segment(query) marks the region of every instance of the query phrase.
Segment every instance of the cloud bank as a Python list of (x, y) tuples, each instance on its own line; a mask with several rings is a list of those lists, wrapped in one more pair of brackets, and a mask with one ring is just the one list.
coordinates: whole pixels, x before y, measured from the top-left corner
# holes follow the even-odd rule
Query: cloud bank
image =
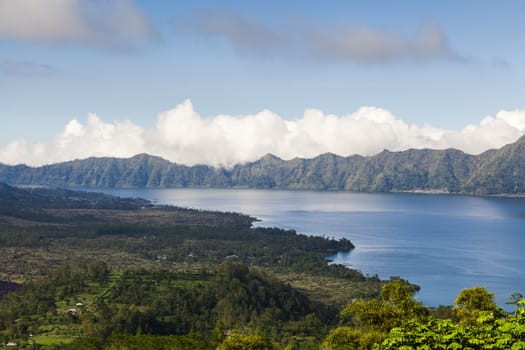
[(381, 63), (407, 60), (421, 62), (440, 60), (465, 61), (466, 59), (452, 49), (438, 22), (429, 21), (422, 23), (413, 35), (407, 35), (396, 29), (378, 29), (365, 24), (351, 23), (343, 23), (332, 25), (304, 20), (290, 19), (284, 22), (266, 22), (244, 17), (237, 13), (224, 11), (201, 11), (181, 20), (173, 20), (177, 29), (184, 33), (209, 38), (217, 38), (227, 41), (239, 54), (266, 57), (279, 57), (301, 59), (307, 58), (324, 61), (343, 61), (365, 63)]
[(344, 156), (356, 154), (365, 155), (374, 155), (385, 149), (392, 151), (400, 151), (412, 148), (431, 148), (435, 149), (456, 148), (472, 154), (476, 154), (514, 142), (525, 133), (525, 110), (501, 111), (494, 116), (485, 117), (477, 125), (468, 125), (459, 131), (449, 130), (427, 126), (410, 125), (393, 115), (390, 111), (375, 107), (363, 107), (351, 114), (340, 116), (325, 113), (314, 109), (306, 110), (302, 118), (295, 120), (287, 120), (268, 110), (264, 110), (256, 114), (241, 116), (221, 115), (205, 118), (195, 111), (191, 101), (187, 100), (171, 110), (161, 113), (154, 128), (145, 129), (129, 121), (105, 122), (98, 116), (90, 114), (85, 123), (72, 119), (52, 141), (36, 143), (21, 139), (15, 140), (0, 148), (0, 162), (7, 164), (23, 163), (34, 166), (96, 156), (129, 157), (139, 153), (157, 155), (177, 163), (189, 165), (202, 164), (230, 167), (234, 164), (256, 160), (270, 152), (286, 160), (296, 157), (310, 158), (328, 152)]
[(118, 50), (126, 50), (135, 49), (138, 43), (152, 39), (157, 35), (156, 31), (141, 11), (135, 7), (131, 0), (96, 0), (92, 1), (78, 0), (0, 0), (0, 38), (4, 38), (46, 44), (81, 44)]

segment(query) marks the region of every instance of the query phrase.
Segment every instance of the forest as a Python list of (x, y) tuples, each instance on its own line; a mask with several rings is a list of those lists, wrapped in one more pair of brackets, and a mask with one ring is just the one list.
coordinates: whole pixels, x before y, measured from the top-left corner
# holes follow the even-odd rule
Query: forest
[(324, 257), (332, 253), (354, 249), (351, 241), (327, 237), (302, 235), (292, 230), (252, 227), (255, 218), (235, 213), (222, 213), (156, 205), (143, 199), (125, 199), (95, 193), (57, 189), (21, 188), (0, 184), (0, 343), (22, 349), (525, 349), (525, 303), (519, 294), (512, 295), (509, 302), (515, 305), (515, 312), (505, 312), (494, 303), (494, 295), (480, 286), (462, 291), (453, 305), (430, 309), (413, 298), (419, 288), (397, 276), (386, 281), (340, 265), (330, 264)]

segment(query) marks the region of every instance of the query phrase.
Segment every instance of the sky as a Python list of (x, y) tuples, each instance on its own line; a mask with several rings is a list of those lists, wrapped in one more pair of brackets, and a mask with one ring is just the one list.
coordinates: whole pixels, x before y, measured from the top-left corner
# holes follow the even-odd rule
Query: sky
[(384, 150), (399, 151), (411, 148), (457, 148), (473, 155), (508, 144), (525, 134), (525, 0), (457, 0), (238, 1), (56, 0), (0, 0), (0, 163), (40, 165), (93, 156), (129, 157), (139, 153), (149, 153), (186, 165), (205, 164), (227, 167), (272, 153), (284, 159), (315, 156), (327, 152), (348, 156), (353, 154), (372, 155)]

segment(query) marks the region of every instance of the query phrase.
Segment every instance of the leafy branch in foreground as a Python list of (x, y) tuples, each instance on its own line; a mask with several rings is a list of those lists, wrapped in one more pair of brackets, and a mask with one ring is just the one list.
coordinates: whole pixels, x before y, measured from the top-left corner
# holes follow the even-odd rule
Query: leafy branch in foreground
[[(353, 326), (341, 326), (333, 329), (323, 342), (323, 349), (374, 349), (378, 350), (411, 349), (469, 349), (473, 350), (492, 349), (525, 349), (525, 302), (519, 294), (514, 295), (511, 303), (516, 305), (516, 312), (506, 313), (494, 303), (494, 295), (481, 286), (463, 290), (456, 299), (455, 305), (452, 309), (453, 319), (439, 319), (416, 301), (398, 281), (393, 281), (383, 287), (381, 300), (356, 301), (342, 311), (342, 316), (352, 316)], [(385, 290), (394, 290), (394, 298), (386, 297)]]

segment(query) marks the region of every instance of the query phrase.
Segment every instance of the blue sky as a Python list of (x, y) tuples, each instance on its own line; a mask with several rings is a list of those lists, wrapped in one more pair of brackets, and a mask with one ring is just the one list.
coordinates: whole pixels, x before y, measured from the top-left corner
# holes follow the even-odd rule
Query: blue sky
[[(284, 121), (303, 120), (307, 109), (315, 109), (340, 117), (351, 114), (366, 106), (388, 110), (396, 120), (421, 128), (428, 127), (460, 133), (469, 123), (478, 126), (486, 116), (496, 117), (500, 111), (520, 111), (513, 119), (515, 131), (491, 143), (486, 141), (487, 149), (521, 135), (521, 113), (525, 108), (525, 4), (524, 0), (421, 1), (251, 1), (41, 0), (0, 0), (0, 162), (13, 163), (15, 156), (28, 163), (36, 161), (27, 154), (38, 154), (38, 144), (57, 144), (56, 138), (73, 119), (88, 128), (87, 113), (95, 113), (105, 126), (128, 121), (146, 133), (159, 132), (159, 115), (191, 99), (193, 112), (205, 121), (218, 115), (251, 116), (268, 109)], [(142, 147), (177, 161), (219, 163), (223, 160), (183, 158), (174, 151), (163, 153), (161, 144), (154, 148)], [(388, 147), (398, 150), (418, 145), (397, 138), (397, 143), (385, 143), (360, 153), (369, 153)], [(249, 160), (266, 151), (280, 151), (267, 146), (248, 156), (224, 161)], [(457, 142), (427, 143), (421, 146), (462, 147)], [(78, 156), (69, 153), (50, 161)], [(339, 151), (327, 146), (313, 150)], [(340, 153), (353, 153), (353, 149), (341, 149)], [(281, 149), (282, 157), (294, 155)], [(104, 155), (101, 149), (92, 155)]]

